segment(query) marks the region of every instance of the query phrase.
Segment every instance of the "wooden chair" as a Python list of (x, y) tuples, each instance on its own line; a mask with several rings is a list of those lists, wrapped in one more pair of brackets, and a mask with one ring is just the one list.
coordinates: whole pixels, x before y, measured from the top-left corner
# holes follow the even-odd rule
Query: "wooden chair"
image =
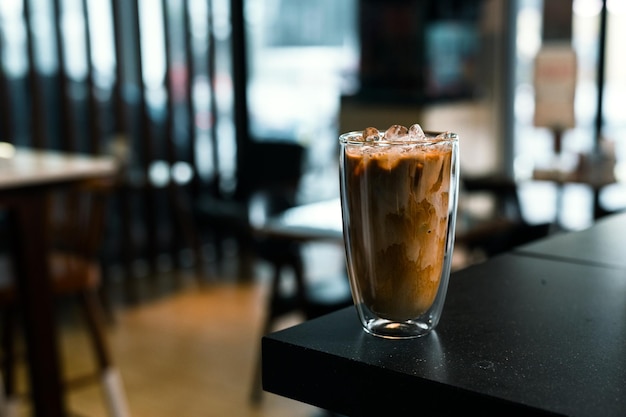
[[(269, 236), (258, 236), (252, 233), (252, 249), (258, 258), (268, 262), (272, 269), (272, 275), (265, 304), (264, 317), (261, 333), (262, 336), (272, 331), (279, 319), (289, 314), (298, 313), (306, 321), (332, 312), (353, 304), (346, 273), (339, 273), (335, 276), (313, 283), (307, 280), (302, 251), (303, 240), (284, 238)], [(288, 194), (280, 193), (275, 190), (264, 190), (257, 193), (250, 200), (250, 211), (255, 212), (263, 218), (268, 218), (294, 206), (293, 199), (286, 198)], [(259, 404), (262, 399), (260, 348), (259, 356), (254, 375), (251, 394), (251, 404)], [(294, 283), (292, 291), (284, 291), (283, 284), (287, 276), (283, 273), (289, 270), (293, 273)]]
[(196, 223), (204, 230), (212, 234), (218, 262), (222, 260), (223, 253), (222, 244), (226, 238), (234, 238), (237, 245), (239, 261), (239, 275), (242, 280), (250, 279), (251, 272), (251, 262), (257, 257), (255, 240), (250, 227), (248, 213), (250, 199), (259, 192), (271, 192), (272, 196), (278, 198), (284, 207), (295, 204), (296, 194), (303, 170), (304, 147), (297, 143), (275, 140), (251, 141), (243, 148), (239, 149), (243, 156), (237, 169), (237, 184), (231, 195), (219, 195), (207, 189), (196, 201)]
[(487, 177), (464, 177), (462, 183), (462, 191), (466, 196), (480, 194), (487, 196), (495, 203), (489, 219), (472, 226), (465, 232), (457, 236), (456, 244), (465, 246), (472, 250), (479, 250), (488, 258), (510, 250), (518, 246), (546, 236), (550, 233), (550, 223), (529, 224), (522, 215), (521, 203), (518, 194), (518, 186), (515, 181), (497, 176), (489, 176)]
[[(268, 263), (272, 269), (272, 276), (266, 301), (261, 335), (268, 333), (280, 317), (292, 313), (299, 313), (308, 320), (352, 303), (349, 290), (337, 293), (327, 286), (311, 285), (306, 279), (302, 255), (302, 242), (292, 239), (258, 235), (252, 223), (252, 212), (262, 211), (262, 216), (272, 216), (296, 205), (298, 192), (305, 160), (305, 148), (298, 143), (275, 140), (251, 141), (239, 151), (243, 152), (238, 171), (237, 187), (230, 198), (206, 195), (198, 200), (196, 210), (198, 223), (210, 230), (217, 238), (215, 245), (219, 248), (219, 240), (230, 234), (237, 240), (241, 279), (251, 279), (253, 274), (251, 264), (258, 260)], [(253, 378), (251, 400), (254, 405), (261, 401), (260, 348), (259, 356)], [(280, 290), (286, 277), (283, 273), (291, 269), (295, 279), (295, 291), (286, 295)], [(336, 277), (347, 281), (347, 277)]]
[[(128, 417), (129, 413), (119, 373), (112, 361), (107, 341), (105, 327), (106, 320), (99, 293), (101, 278), (101, 271), (98, 256), (105, 228), (107, 202), (114, 185), (113, 181), (95, 180), (84, 182), (51, 196), (49, 203), (49, 229), (50, 245), (49, 268), (55, 294), (58, 298), (76, 297), (85, 320), (89, 336), (94, 352), (97, 370), (96, 376), (90, 375), (66, 382), (65, 386), (69, 389), (94, 381), (94, 376), (102, 384), (107, 406), (112, 417)], [(3, 356), (2, 365), (4, 386), (5, 410), (0, 410), (0, 415), (15, 416), (18, 396), (15, 384), (16, 354), (15, 334), (17, 319), (17, 304), (16, 289), (10, 279), (6, 281), (0, 289), (0, 306), (2, 314), (2, 344)]]

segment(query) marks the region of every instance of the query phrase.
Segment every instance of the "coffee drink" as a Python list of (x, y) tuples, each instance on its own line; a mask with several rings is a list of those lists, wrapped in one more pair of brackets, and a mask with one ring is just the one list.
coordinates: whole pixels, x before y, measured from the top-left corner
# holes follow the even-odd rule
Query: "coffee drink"
[(344, 234), (353, 291), (359, 296), (354, 298), (380, 318), (392, 321), (404, 321), (418, 318), (430, 309), (438, 293), (445, 263), (450, 213), (450, 201), (453, 148), (449, 140), (410, 138), (404, 127), (399, 137), (376, 136), (370, 141), (372, 130), (363, 131), (362, 138), (345, 144), (342, 159), (343, 178)]

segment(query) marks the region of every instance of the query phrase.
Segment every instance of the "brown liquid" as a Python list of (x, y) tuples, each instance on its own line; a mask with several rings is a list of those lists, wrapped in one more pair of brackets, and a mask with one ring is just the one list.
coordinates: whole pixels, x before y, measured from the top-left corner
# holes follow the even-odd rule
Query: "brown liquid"
[(437, 294), (444, 260), (448, 213), (448, 200), (452, 153), (449, 147), (419, 145), (366, 147), (357, 145), (347, 145), (345, 163), (347, 202), (350, 221), (349, 228), (349, 248), (356, 285), (366, 306), (379, 316), (391, 320), (405, 320), (418, 317), (430, 308)]

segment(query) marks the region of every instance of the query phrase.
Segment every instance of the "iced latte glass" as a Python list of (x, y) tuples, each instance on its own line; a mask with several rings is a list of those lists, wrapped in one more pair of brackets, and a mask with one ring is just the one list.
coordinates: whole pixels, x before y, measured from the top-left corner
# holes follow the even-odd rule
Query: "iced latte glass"
[(374, 335), (389, 338), (411, 338), (428, 334), (438, 324), (445, 299), (453, 252), (459, 176), (458, 157), (458, 136), (449, 132), (438, 133), (424, 132), (417, 124), (408, 128), (396, 125), (383, 132), (371, 127), (361, 132), (351, 132), (340, 135), (340, 183), (344, 237), (349, 277), (354, 303), (364, 330)]

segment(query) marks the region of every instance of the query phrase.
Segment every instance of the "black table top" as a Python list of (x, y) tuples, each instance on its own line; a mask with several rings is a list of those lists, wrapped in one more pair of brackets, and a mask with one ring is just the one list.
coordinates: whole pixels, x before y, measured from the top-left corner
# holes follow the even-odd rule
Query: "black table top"
[(516, 253), (536, 256), (549, 257), (566, 261), (626, 268), (626, 212), (601, 219), (588, 229), (573, 233), (565, 233), (556, 235), (521, 246), (515, 249)]
[(265, 390), (340, 413), (353, 416), (406, 415), (458, 415), (459, 411), (474, 411), (481, 415), (531, 415), (626, 416), (626, 275), (623, 269), (511, 254), (505, 254), (452, 275), (441, 321), (435, 332), (423, 338), (397, 341), (377, 338), (362, 331), (354, 308), (348, 308), (267, 336), (263, 340), (263, 382)]

